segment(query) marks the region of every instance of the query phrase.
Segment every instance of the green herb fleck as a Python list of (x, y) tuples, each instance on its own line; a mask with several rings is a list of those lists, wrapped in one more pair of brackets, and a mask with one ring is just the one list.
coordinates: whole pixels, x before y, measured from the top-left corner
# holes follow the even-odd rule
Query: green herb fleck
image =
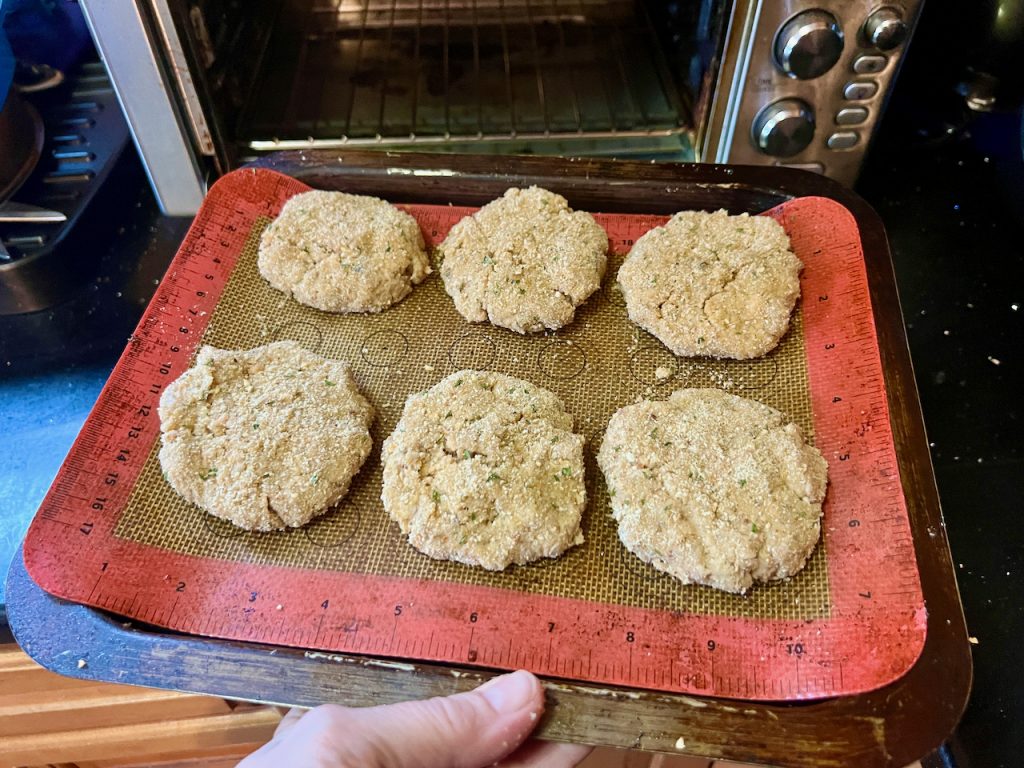
[(435, 490), (433, 490), (431, 495), (432, 501), (436, 504), (440, 502), (440, 495), (439, 491)]
[(468, 450), (464, 450), (462, 456), (464, 460), (467, 460), (471, 458), (471, 452)]
[(463, 379), (459, 378), (461, 379), (457, 379), (454, 384), (455, 387), (461, 386), (463, 382)]
[(703, 344), (705, 343), (705, 339), (703, 336), (699, 336), (701, 337), (698, 337), (697, 342), (699, 344)]
[(494, 261), (492, 257), (488, 255), (489, 256), (484, 256), (482, 260), (482, 263), (486, 265), (493, 265)]
[(609, 497), (614, 497), (616, 494), (616, 489), (612, 488), (609, 488), (608, 491)]
[(760, 530), (756, 523), (752, 525), (752, 529), (751, 527), (752, 532), (756, 534), (760, 532)]
[(572, 475), (572, 471), (570, 467), (563, 467), (561, 470), (561, 475), (565, 477), (568, 477)]
[(496, 473), (492, 472), (488, 475), (487, 480), (488, 482), (492, 482), (497, 480), (501, 480), (500, 476)]
[(325, 386), (331, 387), (335, 386), (335, 382), (332, 381), (326, 378), (324, 382)]
[(475, 522), (477, 518), (477, 514), (478, 513), (474, 512), (470, 514), (469, 519), (470, 522)]
[(252, 424), (252, 429), (255, 430), (259, 429), (260, 427), (260, 423), (258, 422), (256, 422)]
[(261, 479), (263, 479), (267, 478), (271, 476), (271, 474), (270, 472), (266, 472), (261, 475)]
[(451, 418), (452, 416), (453, 415), (451, 411), (449, 411), (445, 414), (444, 418)]
[(314, 473), (311, 477), (311, 483), (312, 485), (316, 485), (318, 483), (319, 479), (319, 475), (318, 473)]
[(653, 440), (657, 438), (658, 430), (659, 429), (655, 428), (651, 430), (650, 435), (650, 436)]
[(739, 485), (742, 487), (746, 485), (747, 484), (747, 480), (745, 479), (740, 479), (739, 481)]
[(201, 479), (205, 481), (209, 479), (215, 478), (217, 475), (217, 470), (215, 467), (211, 467), (205, 472), (200, 473)]

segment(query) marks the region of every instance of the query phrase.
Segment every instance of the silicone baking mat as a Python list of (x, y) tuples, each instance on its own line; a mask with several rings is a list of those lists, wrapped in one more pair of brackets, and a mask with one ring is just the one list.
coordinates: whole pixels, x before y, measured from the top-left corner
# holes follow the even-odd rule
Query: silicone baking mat
[[(255, 267), (258, 236), (288, 197), (309, 187), (272, 171), (247, 169), (228, 174), (213, 187), (30, 529), (25, 548), (26, 565), (35, 581), (52, 594), (175, 630), (220, 637), (494, 668), (526, 668), (543, 675), (646, 688), (751, 699), (800, 699), (853, 693), (884, 685), (910, 668), (924, 644), (925, 613), (893, 442), (863, 258), (855, 221), (843, 207), (827, 198), (799, 198), (766, 213), (781, 221), (803, 263), (802, 294), (790, 331), (773, 353), (750, 362), (678, 358), (630, 323), (613, 275), (634, 240), (666, 217), (597, 213), (614, 246), (605, 283), (564, 330), (525, 337), (490, 326), (466, 323), (455, 311), (436, 272), (401, 303), (375, 316), (330, 315), (301, 305), (265, 284)], [(677, 582), (636, 559), (620, 545), (594, 454), (613, 410), (642, 397), (662, 397), (682, 386), (712, 386), (760, 400), (789, 414), (821, 449), (831, 467), (821, 543), (800, 575), (738, 596)], [(495, 573), (426, 558), (408, 546), (381, 506), (379, 445), (398, 421), (405, 398), (461, 368), (492, 369), (527, 379), (559, 393), (587, 440), (586, 543), (560, 558)], [(159, 428), (156, 406), (163, 388), (186, 368), (200, 343), (242, 350), (289, 337), (319, 354), (351, 361), (357, 381), (378, 411), (373, 433), (376, 449), (337, 508), (302, 529), (270, 534), (245, 533), (182, 501), (163, 480), (158, 462)], [(470, 207), (406, 205), (434, 246)]]

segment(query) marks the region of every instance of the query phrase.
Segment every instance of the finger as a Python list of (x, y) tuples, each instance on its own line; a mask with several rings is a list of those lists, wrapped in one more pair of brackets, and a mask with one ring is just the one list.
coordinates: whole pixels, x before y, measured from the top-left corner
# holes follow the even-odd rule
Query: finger
[(358, 759), (352, 764), (387, 766), (391, 768), (404, 768), (444, 766), (454, 768), (478, 768), (495, 763), (513, 752), (535, 727), (543, 710), (543, 693), (538, 680), (529, 672), (521, 671), (495, 678), (474, 691), (447, 697), (358, 710), (345, 710), (349, 719), (344, 747), (347, 755)]
[(572, 768), (584, 760), (594, 748), (590, 746), (561, 743), (532, 739), (527, 741), (505, 759), (499, 762), (500, 768)]
[(308, 710), (304, 708), (293, 707), (283, 716), (277, 727), (272, 739), (279, 739), (286, 735), (298, 722), (301, 717), (306, 714)]

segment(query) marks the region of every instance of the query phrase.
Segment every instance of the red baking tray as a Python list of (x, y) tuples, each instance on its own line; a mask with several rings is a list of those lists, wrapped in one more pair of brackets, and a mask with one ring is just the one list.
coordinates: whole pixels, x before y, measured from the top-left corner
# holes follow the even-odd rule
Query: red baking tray
[[(831, 474), (815, 581), (824, 597), (810, 606), (785, 604), (795, 593), (784, 584), (757, 588), (745, 599), (664, 580), (634, 600), (604, 600), (600, 579), (543, 587), (547, 565), (526, 566), (497, 582), (430, 561), (398, 575), (324, 566), (324, 557), (305, 560), (286, 545), (273, 557), (259, 540), (233, 558), (205, 556), (176, 541), (145, 542), (145, 535), (127, 534), (122, 517), (139, 494), (151, 491), (153, 450), (160, 434), (156, 406), (162, 389), (187, 367), (197, 347), (227, 313), (262, 309), (222, 305), (225, 295), (234, 303), (263, 287), (238, 288), (241, 270), (252, 269), (254, 237), (290, 196), (309, 187), (271, 170), (245, 169), (228, 174), (214, 185), (31, 526), (24, 549), (28, 573), (51, 594), (185, 633), (499, 669), (526, 668), (543, 675), (631, 687), (739, 698), (780, 700), (828, 697), (875, 689), (898, 678), (914, 664), (925, 641), (926, 616), (894, 441), (858, 224), (844, 206), (827, 198), (798, 198), (766, 212), (782, 223), (805, 266), (798, 315), (798, 362), (806, 373), (802, 391), (815, 442), (828, 460)], [(405, 338), (406, 375), (374, 364), (364, 325), (349, 334), (329, 317), (311, 323), (320, 342), (346, 351), (379, 411), (380, 426), (394, 423), (402, 407), (374, 389), (406, 380), (410, 393), (456, 369), (451, 346), (474, 333), (500, 351), (490, 359), (499, 370), (512, 365), (519, 344), (556, 345), (559, 357), (573, 341), (583, 351), (583, 372), (614, 353), (588, 335), (588, 312), (616, 311), (611, 273), (603, 293), (569, 328), (531, 340), (441, 316), (433, 333), (449, 346), (437, 365), (417, 366), (417, 343)], [(660, 577), (626, 555), (586, 547), (566, 556), (593, 572), (606, 556), (609, 576), (638, 584)], [(380, 548), (408, 549), (368, 486), (361, 497), (355, 487), (336, 514), (355, 508), (364, 520), (376, 520)], [(601, 214), (618, 261), (640, 234), (665, 220), (665, 216)], [(468, 210), (436, 202), (403, 206), (416, 217), (432, 245)], [(591, 457), (604, 424), (587, 424), (590, 504), (584, 528), (607, 525), (607, 498)], [(549, 385), (572, 405), (588, 400), (588, 391), (573, 377), (553, 376)], [(708, 362), (693, 369), (724, 386), (748, 370)], [(636, 393), (668, 394), (641, 376), (622, 389), (622, 405)], [(380, 329), (403, 336), (396, 319), (405, 303), (376, 317)], [(665, 355), (655, 342), (623, 324), (639, 349)], [(311, 312), (282, 297), (268, 313)], [(440, 291), (436, 274), (407, 300), (412, 313), (417, 292)], [(148, 510), (167, 525), (163, 509)]]

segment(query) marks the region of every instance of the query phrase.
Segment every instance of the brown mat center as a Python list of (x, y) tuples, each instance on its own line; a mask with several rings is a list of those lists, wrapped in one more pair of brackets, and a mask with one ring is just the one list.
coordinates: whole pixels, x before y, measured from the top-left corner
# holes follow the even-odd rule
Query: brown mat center
[[(602, 288), (578, 310), (574, 322), (555, 333), (523, 336), (485, 324), (469, 324), (458, 315), (436, 271), (399, 304), (377, 315), (339, 315), (306, 307), (270, 287), (256, 271), (258, 237), (270, 220), (256, 222), (202, 341), (223, 349), (248, 349), (282, 339), (294, 339), (318, 354), (351, 362), (358, 385), (378, 411), (373, 429), (374, 450), (339, 506), (302, 529), (270, 534), (247, 533), (202, 511), (180, 498), (163, 479), (157, 456), (159, 442), (154, 446), (114, 531), (118, 537), (195, 556), (230, 561), (464, 583), (641, 608), (767, 619), (811, 619), (829, 616), (830, 603), (825, 544), (820, 541), (806, 568), (790, 580), (756, 588), (742, 597), (699, 586), (683, 585), (631, 555), (619, 541), (605, 485), (594, 458), (607, 421), (617, 408), (641, 398), (661, 399), (678, 387), (715, 387), (766, 403), (789, 415), (810, 436), (814, 436), (800, 305), (787, 335), (770, 355), (746, 362), (678, 358), (630, 322), (614, 277), (623, 258), (617, 243)], [(411, 548), (382, 508), (380, 446), (399, 420), (406, 397), (463, 368), (491, 369), (528, 380), (559, 394), (585, 438), (588, 504), (582, 520), (586, 543), (559, 557), (497, 573), (428, 558)]]

